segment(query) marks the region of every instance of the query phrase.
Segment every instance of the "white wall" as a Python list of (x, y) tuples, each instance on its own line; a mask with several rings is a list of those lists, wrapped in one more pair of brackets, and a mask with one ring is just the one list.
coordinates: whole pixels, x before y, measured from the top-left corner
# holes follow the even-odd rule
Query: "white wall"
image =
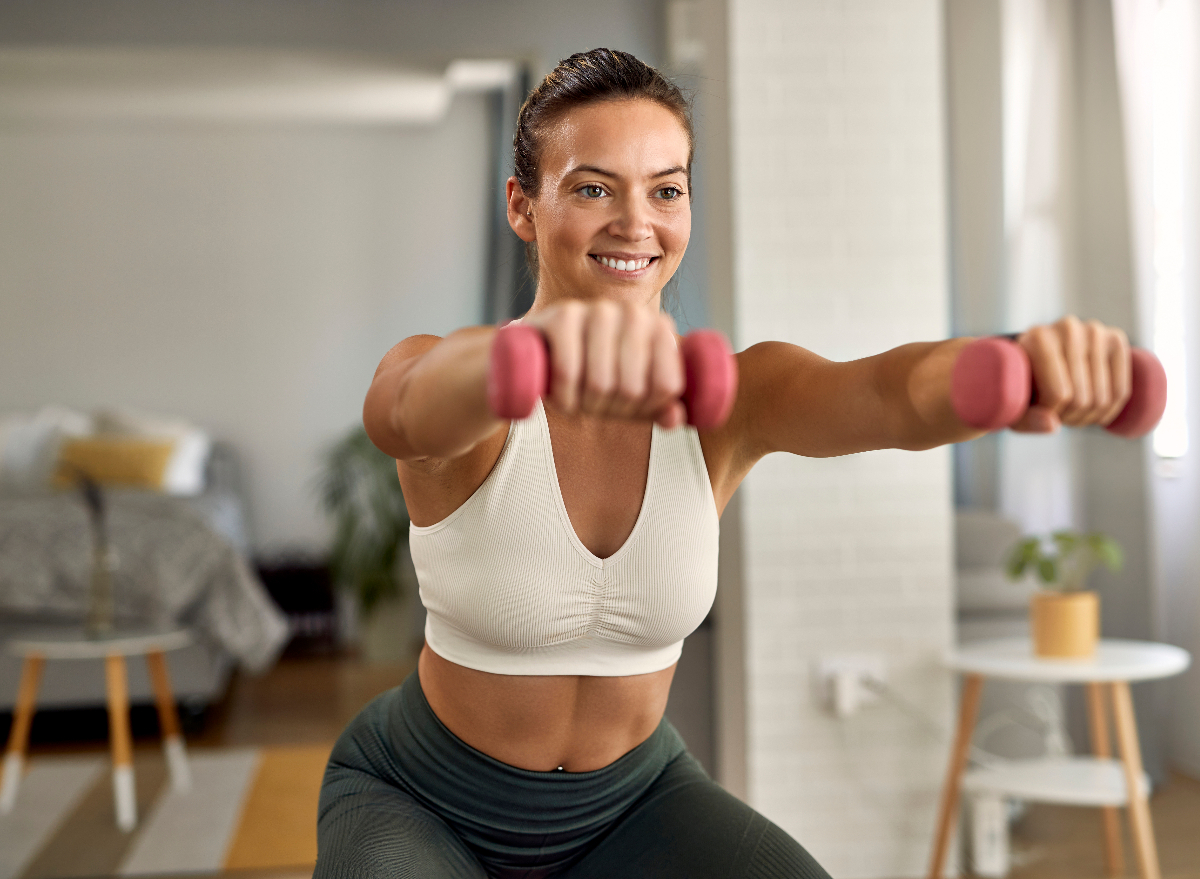
[[(0, 412), (55, 400), (82, 406), (115, 402), (180, 413), (233, 441), (246, 462), (258, 551), (320, 550), (328, 535), (311, 490), (318, 449), (358, 419), (363, 395), (381, 353), (409, 332), (443, 332), (481, 319), (490, 154), (482, 100), (459, 100), (441, 133), (282, 129), (0, 132), (0, 375)], [(504, 58), (527, 62), (536, 81), (562, 56), (601, 45), (625, 49), (652, 64), (662, 63), (663, 12), (657, 0), (524, 0), (520, 2), (415, 0), (318, 2), (217, 0), (187, 7), (150, 0), (97, 0), (83, 8), (71, 0), (0, 3), (0, 45), (252, 47), (363, 53), (439, 72), (454, 58)], [(705, 323), (702, 277), (679, 287), (692, 322)]]
[[(917, 876), (926, 870), (947, 746), (893, 706), (877, 705), (844, 722), (826, 715), (815, 698), (810, 670), (816, 657), (827, 652), (871, 652), (885, 655), (891, 685), (936, 722), (950, 724), (952, 680), (937, 661), (952, 639), (950, 457), (945, 449), (922, 453), (880, 452), (824, 461), (776, 455), (760, 463), (741, 490), (747, 693), (748, 783), (750, 802), (807, 846), (832, 874), (845, 877)], [(937, 0), (863, 0), (855, 3), (730, 0), (730, 11), (736, 327), (739, 348), (769, 337), (792, 341), (835, 359), (849, 359), (909, 341), (946, 337), (948, 325), (941, 5)]]
[(0, 327), (0, 411), (31, 409), (51, 401), (81, 408), (115, 404), (187, 417), (237, 446), (248, 479), (257, 549), (265, 552), (323, 544), (327, 528), (316, 508), (313, 483), (321, 449), (359, 420), (363, 395), (380, 356), (401, 337), (420, 332), (440, 333), (480, 320), (489, 186), (488, 119), (482, 98), (459, 98), (437, 128), (288, 128), (168, 126), (0, 128), (0, 296), (4, 316)]

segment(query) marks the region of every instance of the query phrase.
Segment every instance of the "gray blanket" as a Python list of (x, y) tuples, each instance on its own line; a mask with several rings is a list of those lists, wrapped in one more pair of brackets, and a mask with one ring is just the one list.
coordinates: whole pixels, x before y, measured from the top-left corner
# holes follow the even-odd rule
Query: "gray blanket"
[[(183, 624), (232, 655), (247, 671), (258, 672), (271, 665), (287, 640), (287, 622), (241, 555), (204, 523), (198, 515), (176, 499), (146, 492), (107, 490), (107, 535), (116, 555), (114, 582), (115, 613), (118, 623), (170, 625)], [(78, 493), (63, 492), (49, 495), (0, 496), (0, 612), (57, 616), (82, 620), (87, 613), (92, 553), (88, 516)]]

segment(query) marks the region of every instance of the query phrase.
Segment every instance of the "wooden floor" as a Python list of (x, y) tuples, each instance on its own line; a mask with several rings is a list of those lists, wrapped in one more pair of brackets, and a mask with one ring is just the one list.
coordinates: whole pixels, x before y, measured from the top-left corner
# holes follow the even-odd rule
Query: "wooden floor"
[[(1012, 836), (1014, 868), (1008, 879), (1101, 879), (1105, 877), (1100, 812), (1095, 809), (1034, 804), (1014, 826)], [(1200, 879), (1200, 781), (1176, 774), (1151, 797), (1151, 810), (1163, 879)], [(1137, 876), (1136, 863), (1127, 823), (1123, 817), (1125, 829), (1124, 849), (1128, 876)]]
[[(348, 656), (286, 656), (261, 677), (235, 676), (225, 701), (209, 709), (201, 730), (188, 736), (190, 746), (332, 743), (352, 717), (374, 696), (402, 682), (412, 667), (369, 664)], [(1034, 804), (1014, 826), (1012, 838), (1014, 867), (1009, 879), (1104, 879), (1100, 818), (1097, 810)], [(1164, 879), (1200, 879), (1200, 782), (1177, 774), (1151, 798), (1151, 808)], [(106, 750), (105, 740), (86, 743), (31, 743), (31, 751)], [(301, 879), (300, 874), (245, 872), (227, 874), (229, 879)], [(1126, 840), (1127, 875), (1137, 875), (1130, 840)], [(140, 736), (135, 747), (158, 748), (156, 736)]]

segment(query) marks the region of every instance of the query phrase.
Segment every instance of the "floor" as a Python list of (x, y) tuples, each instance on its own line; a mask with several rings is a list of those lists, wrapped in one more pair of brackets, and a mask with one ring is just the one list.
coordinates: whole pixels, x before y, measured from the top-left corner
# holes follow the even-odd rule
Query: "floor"
[[(193, 746), (299, 744), (332, 742), (351, 718), (374, 696), (400, 683), (412, 668), (369, 664), (350, 657), (328, 654), (287, 656), (260, 678), (236, 675), (225, 701), (209, 709), (200, 728), (187, 736)], [(1103, 879), (1104, 873), (1099, 813), (1090, 809), (1032, 805), (1014, 827), (1012, 839), (1014, 868), (1009, 879)], [(1152, 797), (1151, 808), (1164, 879), (1200, 879), (1200, 782), (1177, 774)], [(31, 753), (108, 749), (102, 729), (93, 741), (68, 743), (49, 737), (39, 742), (36, 727)], [(228, 873), (228, 879), (307, 879), (307, 875), (272, 872)], [(135, 724), (135, 748), (158, 748), (158, 738), (151, 722), (140, 734)], [(1127, 875), (1136, 875), (1131, 843), (1126, 839)]]
[[(1103, 858), (1100, 813), (1094, 809), (1040, 805), (1033, 805), (1013, 828), (1012, 839), (1014, 867), (1008, 879), (1101, 879), (1106, 876)], [(1200, 781), (1176, 774), (1154, 794), (1151, 800), (1152, 819), (1163, 879), (1200, 879)], [(1127, 875), (1137, 876), (1135, 859), (1127, 823), (1122, 818), (1125, 829), (1125, 854)]]

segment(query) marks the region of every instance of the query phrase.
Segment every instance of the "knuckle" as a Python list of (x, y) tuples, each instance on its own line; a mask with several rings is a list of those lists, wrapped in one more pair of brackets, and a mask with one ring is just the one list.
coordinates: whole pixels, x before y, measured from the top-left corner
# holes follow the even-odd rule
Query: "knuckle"
[(1033, 346), (1043, 348), (1048, 346), (1054, 334), (1054, 329), (1045, 325), (1039, 325), (1029, 329), (1025, 335)]

